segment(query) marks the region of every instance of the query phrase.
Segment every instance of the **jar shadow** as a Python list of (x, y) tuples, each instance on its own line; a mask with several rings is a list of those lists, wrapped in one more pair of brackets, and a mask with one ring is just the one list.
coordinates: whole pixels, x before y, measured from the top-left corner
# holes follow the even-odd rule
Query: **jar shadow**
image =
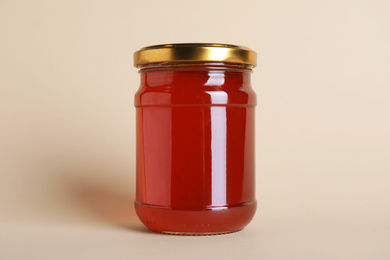
[(139, 221), (134, 208), (134, 192), (127, 185), (122, 184), (125, 183), (122, 179), (122, 182), (112, 180), (95, 178), (83, 179), (73, 176), (74, 178), (69, 177), (73, 175), (67, 175), (67, 180), (62, 183), (66, 185), (64, 190), (66, 193), (67, 202), (73, 204), (77, 209), (78, 213), (91, 220), (92, 219), (122, 228), (133, 231), (145, 233), (152, 233)]

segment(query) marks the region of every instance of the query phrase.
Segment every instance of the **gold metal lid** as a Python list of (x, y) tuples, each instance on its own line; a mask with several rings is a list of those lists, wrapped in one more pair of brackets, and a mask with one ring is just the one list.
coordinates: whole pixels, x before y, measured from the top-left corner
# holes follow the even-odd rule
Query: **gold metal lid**
[(169, 63), (184, 62), (219, 62), (249, 65), (255, 67), (257, 64), (257, 53), (246, 47), (236, 45), (209, 43), (182, 43), (180, 44), (172, 44), (156, 45), (143, 48), (134, 53), (134, 66), (138, 67), (142, 67), (149, 64), (171, 62)]

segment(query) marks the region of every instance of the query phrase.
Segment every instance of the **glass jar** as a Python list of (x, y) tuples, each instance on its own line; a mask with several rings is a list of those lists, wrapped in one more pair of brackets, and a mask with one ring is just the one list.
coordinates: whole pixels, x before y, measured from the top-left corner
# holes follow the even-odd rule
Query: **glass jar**
[(254, 122), (254, 108), (256, 104), (256, 96), (251, 87), (250, 78), (252, 69), (256, 64), (256, 53), (248, 48), (234, 45), (218, 44), (169, 44), (152, 46), (141, 49), (134, 54), (134, 62), (136, 67), (140, 68), (141, 84), (135, 96), (137, 145), (136, 176), (136, 194), (135, 209), (140, 220), (152, 231), (169, 234), (200, 235), (229, 233), (243, 229), (253, 218), (256, 208), (255, 191)]

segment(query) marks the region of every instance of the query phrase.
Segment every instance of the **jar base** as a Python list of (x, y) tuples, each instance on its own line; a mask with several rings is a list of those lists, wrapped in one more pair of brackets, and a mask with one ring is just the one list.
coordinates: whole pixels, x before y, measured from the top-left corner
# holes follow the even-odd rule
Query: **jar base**
[(185, 235), (190, 236), (213, 235), (225, 234), (240, 231), (252, 220), (256, 210), (256, 201), (242, 204), (225, 206), (210, 206), (202, 208), (193, 209), (185, 208), (175, 208), (155, 206), (146, 204), (136, 201), (135, 206), (136, 212), (139, 218), (146, 227), (155, 232), (172, 235)]
[(167, 235), (184, 236), (205, 236), (222, 235), (229, 234), (241, 231), (242, 229), (234, 231), (215, 232), (177, 232), (163, 231), (159, 231), (151, 230), (151, 231)]

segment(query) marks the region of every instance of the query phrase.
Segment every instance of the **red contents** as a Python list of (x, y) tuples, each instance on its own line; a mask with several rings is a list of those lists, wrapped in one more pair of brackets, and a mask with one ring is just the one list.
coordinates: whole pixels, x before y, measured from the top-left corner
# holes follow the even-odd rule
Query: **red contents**
[(137, 178), (136, 209), (138, 216), (148, 228), (157, 231), (203, 233), (236, 231), (241, 229), (251, 221), (256, 209), (255, 193), (254, 154), (254, 107), (256, 103), (256, 97), (250, 86), (250, 70), (236, 70), (226, 67), (210, 69), (205, 67), (173, 68), (166, 71), (153, 68), (141, 70), (141, 86), (135, 97), (135, 104), (137, 108)]

